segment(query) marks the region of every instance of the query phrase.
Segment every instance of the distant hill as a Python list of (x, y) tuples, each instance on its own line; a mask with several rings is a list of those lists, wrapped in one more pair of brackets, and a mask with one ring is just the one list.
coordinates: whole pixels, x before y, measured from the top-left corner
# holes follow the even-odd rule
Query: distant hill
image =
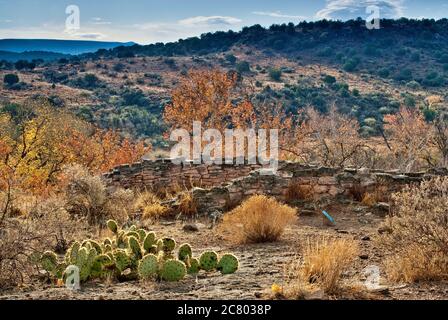
[(0, 51), (6, 51), (18, 53), (31, 52), (29, 51), (51, 52), (55, 53), (76, 55), (95, 52), (100, 49), (112, 49), (121, 46), (128, 46), (136, 44), (132, 42), (123, 43), (119, 42), (86, 41), (74, 40), (60, 40), (38, 39), (4, 39), (0, 41)]
[(57, 60), (63, 58), (71, 57), (71, 55), (68, 55), (59, 53), (40, 51), (32, 51), (20, 53), (13, 52), (7, 51), (0, 51), (0, 60), (4, 60), (12, 62), (15, 62), (19, 60), (28, 60), (28, 61), (40, 59), (47, 61)]

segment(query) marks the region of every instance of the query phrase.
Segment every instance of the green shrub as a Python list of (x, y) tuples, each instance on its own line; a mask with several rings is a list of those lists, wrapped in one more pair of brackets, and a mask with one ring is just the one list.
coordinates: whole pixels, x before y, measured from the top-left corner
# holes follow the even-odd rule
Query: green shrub
[(15, 84), (19, 83), (20, 79), (19, 79), (18, 75), (14, 74), (6, 74), (4, 77), (4, 84), (8, 86), (11, 86)]
[(236, 68), (237, 72), (241, 74), (243, 73), (250, 72), (250, 66), (248, 62), (246, 61), (242, 61), (238, 63), (237, 62)]
[(282, 71), (278, 69), (274, 68), (270, 68), (272, 69), (269, 69), (269, 76), (272, 80), (276, 81), (280, 81), (282, 76)]

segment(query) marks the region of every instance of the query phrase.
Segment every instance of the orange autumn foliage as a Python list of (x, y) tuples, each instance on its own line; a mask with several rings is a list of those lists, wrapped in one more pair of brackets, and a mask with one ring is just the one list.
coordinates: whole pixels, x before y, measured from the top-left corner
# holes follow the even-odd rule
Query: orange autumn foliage
[(71, 164), (80, 164), (86, 167), (93, 173), (99, 173), (107, 171), (118, 165), (138, 161), (149, 149), (142, 143), (134, 143), (126, 139), (122, 139), (117, 132), (94, 129), (88, 124), (66, 113), (55, 110), (45, 105), (38, 105), (33, 108), (33, 113), (16, 123), (17, 119), (13, 119), (6, 114), (0, 115), (0, 191), (8, 190), (12, 188), (25, 190), (37, 194), (45, 193), (58, 184), (58, 178), (64, 166)]
[(212, 128), (217, 129), (222, 131), (227, 128), (245, 128), (251, 126), (255, 120), (255, 115), (254, 108), (249, 99), (244, 99), (236, 104), (233, 100), (241, 95), (236, 74), (230, 74), (216, 70), (200, 70), (198, 71), (191, 71), (188, 75), (172, 93), (172, 102), (165, 109), (164, 118), (168, 125), (173, 129), (182, 128), (191, 131), (192, 125), (194, 121), (200, 121), (204, 129)]
[(119, 165), (132, 163), (141, 159), (143, 155), (149, 152), (150, 148), (145, 146), (143, 142), (133, 143), (127, 139), (121, 139), (118, 133), (110, 130), (106, 131), (96, 129), (93, 134), (87, 134), (84, 132), (73, 130), (64, 143), (64, 151), (69, 159), (73, 162), (81, 164), (85, 166), (94, 172), (106, 172)]

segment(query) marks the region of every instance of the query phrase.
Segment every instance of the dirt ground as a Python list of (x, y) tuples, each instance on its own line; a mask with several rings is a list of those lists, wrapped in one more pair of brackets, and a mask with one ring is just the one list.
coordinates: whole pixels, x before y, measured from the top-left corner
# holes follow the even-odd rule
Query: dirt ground
[[(160, 236), (173, 236), (178, 243), (187, 242), (192, 244), (195, 256), (205, 249), (211, 249), (221, 252), (231, 251), (240, 258), (240, 268), (235, 274), (224, 276), (218, 273), (205, 274), (201, 273), (196, 277), (190, 276), (178, 283), (143, 283), (138, 281), (125, 283), (107, 283), (93, 282), (83, 285), (81, 291), (73, 292), (65, 288), (43, 283), (37, 280), (30, 286), (10, 292), (0, 293), (0, 299), (52, 299), (62, 299), (97, 300), (120, 299), (130, 300), (139, 299), (151, 300), (166, 299), (225, 299), (272, 299), (271, 287), (273, 283), (283, 284), (285, 266), (300, 254), (300, 246), (309, 238), (332, 237), (356, 239), (360, 243), (360, 255), (348, 273), (344, 275), (344, 281), (360, 284), (359, 288), (365, 288), (361, 281), (365, 281), (364, 269), (368, 266), (375, 265), (381, 267), (382, 254), (375, 241), (382, 218), (367, 208), (356, 204), (352, 205), (340, 205), (327, 208), (328, 212), (334, 216), (337, 225), (327, 226), (322, 217), (316, 213), (300, 216), (297, 225), (288, 227), (281, 240), (275, 243), (234, 246), (223, 240), (207, 221), (195, 222), (199, 230), (195, 232), (184, 231), (184, 224), (180, 222), (163, 222), (151, 227)], [(427, 283), (408, 285), (387, 284), (382, 273), (381, 285), (385, 288), (371, 293), (363, 289), (360, 294), (343, 294), (337, 297), (313, 296), (320, 299), (448, 299), (448, 282)]]

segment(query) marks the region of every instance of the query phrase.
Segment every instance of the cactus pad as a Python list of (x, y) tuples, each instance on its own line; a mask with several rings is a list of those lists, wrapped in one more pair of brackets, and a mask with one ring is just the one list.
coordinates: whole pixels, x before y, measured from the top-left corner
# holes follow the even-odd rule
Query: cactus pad
[(140, 277), (140, 278), (145, 279), (152, 277), (157, 274), (158, 270), (158, 260), (156, 256), (152, 254), (147, 254), (149, 255), (144, 256), (140, 262), (139, 261), (138, 269), (138, 273)]
[(232, 254), (226, 254), (221, 257), (221, 258), (218, 264), (217, 269), (223, 274), (230, 274), (234, 273), (238, 270), (239, 266), (239, 262), (237, 258), (237, 257)]
[(187, 272), (185, 264), (183, 262), (176, 260), (167, 260), (169, 261), (165, 261), (160, 272), (161, 279), (171, 282), (179, 281), (183, 279), (185, 276)]
[(118, 225), (116, 221), (114, 220), (108, 220), (107, 222), (107, 226), (109, 230), (115, 234), (119, 233), (118, 232)]
[(188, 244), (183, 244), (179, 247), (178, 254), (178, 259), (185, 262), (190, 258), (192, 257), (192, 249), (190, 245)]
[(206, 251), (201, 255), (199, 260), (201, 269), (207, 271), (212, 271), (217, 268), (218, 260), (218, 256), (216, 252), (212, 251)]

